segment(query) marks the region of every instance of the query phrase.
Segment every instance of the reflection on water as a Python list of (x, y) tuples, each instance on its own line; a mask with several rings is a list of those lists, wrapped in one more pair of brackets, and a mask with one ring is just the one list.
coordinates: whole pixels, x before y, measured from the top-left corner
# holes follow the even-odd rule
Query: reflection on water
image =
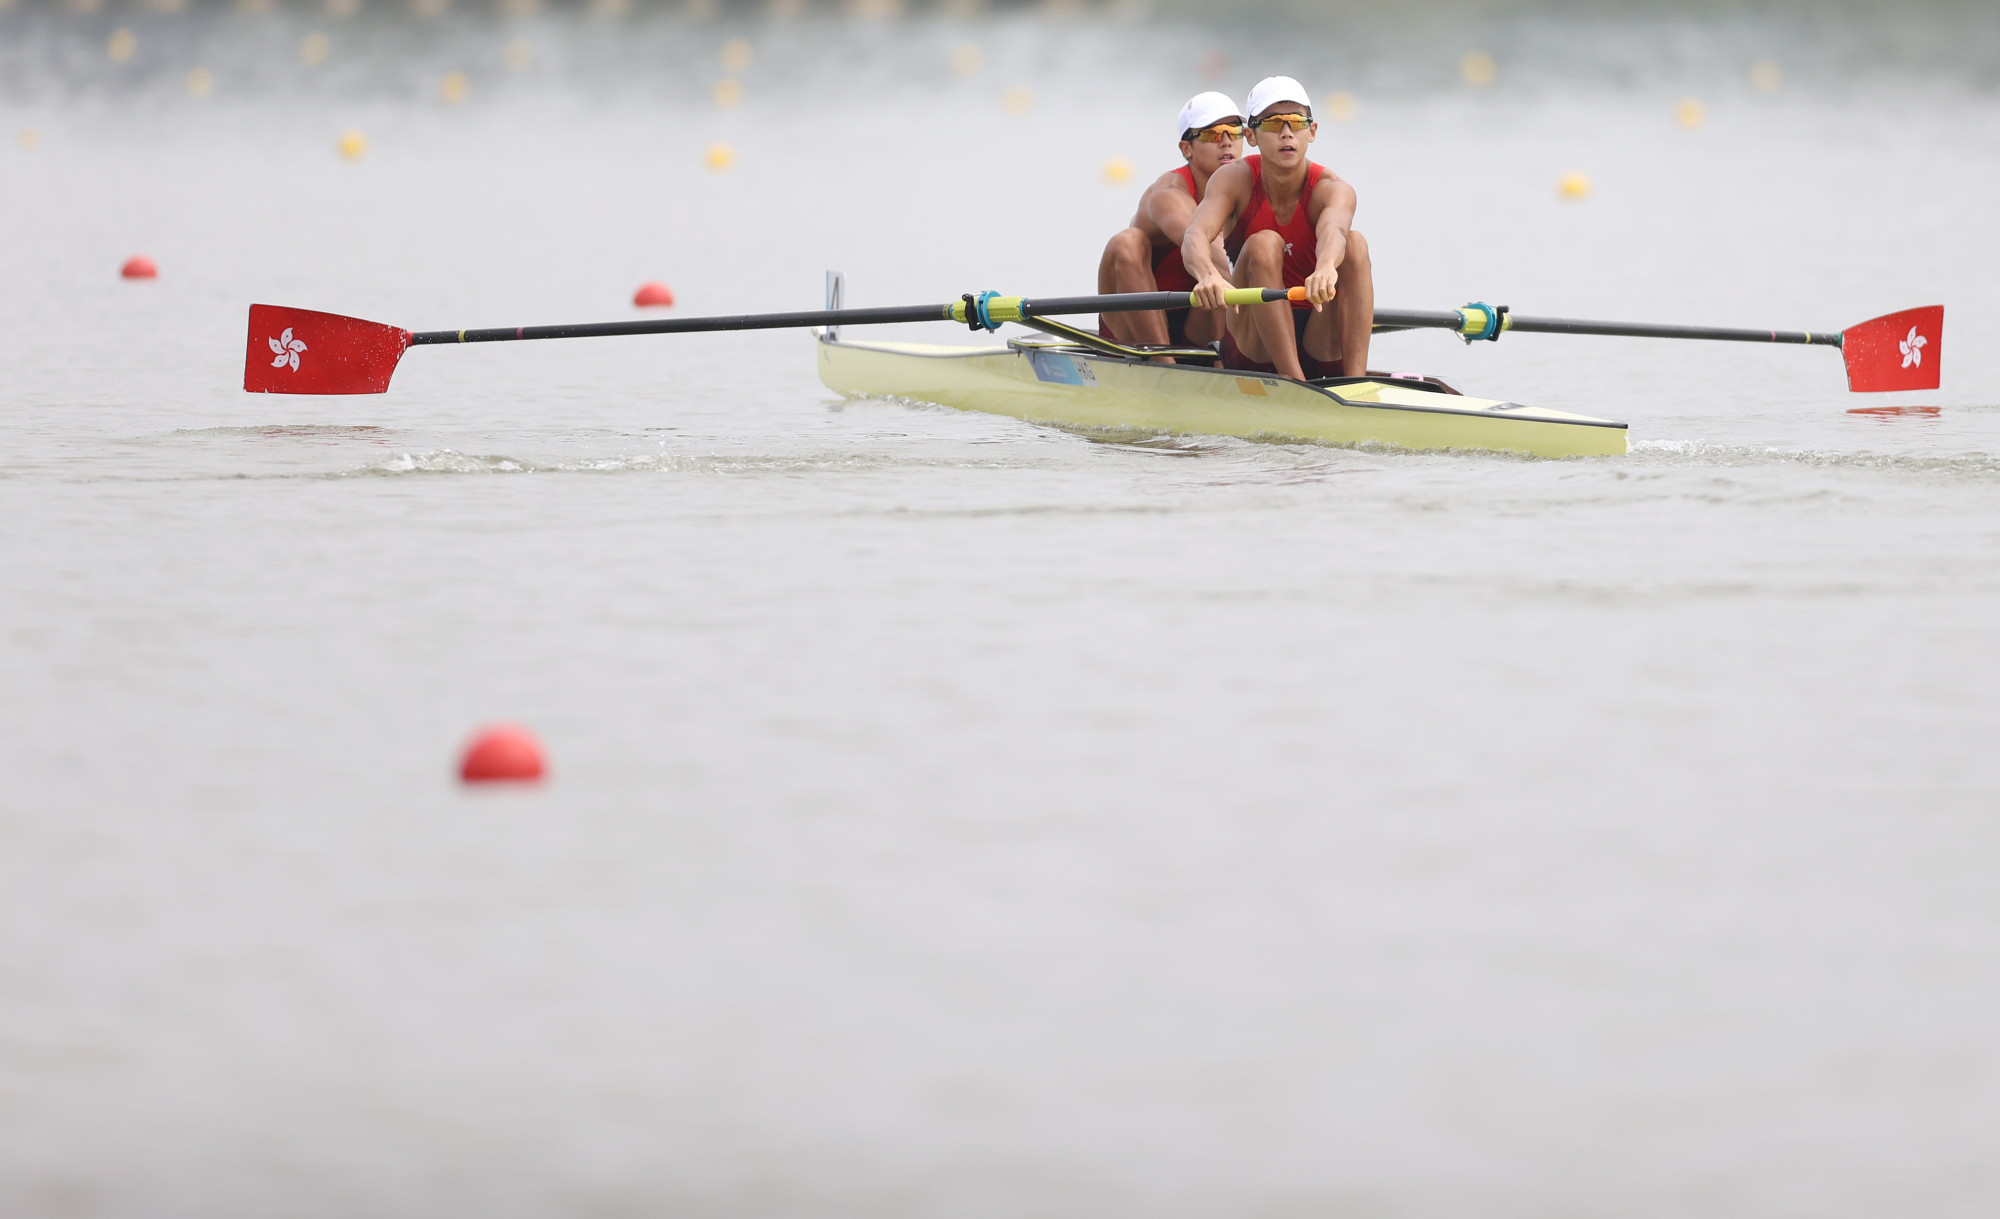
[(1942, 412), (1942, 408), (1934, 406), (1903, 405), (1905, 406), (1883, 406), (1851, 408), (1848, 413), (1871, 416), (1885, 419), (1896, 418), (1937, 418)]

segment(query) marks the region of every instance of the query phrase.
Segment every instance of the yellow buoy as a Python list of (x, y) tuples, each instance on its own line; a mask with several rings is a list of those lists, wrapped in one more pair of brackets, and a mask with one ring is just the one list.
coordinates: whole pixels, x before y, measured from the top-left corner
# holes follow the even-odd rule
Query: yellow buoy
[(1325, 98), (1321, 107), (1321, 116), (1337, 123), (1345, 123), (1353, 120), (1358, 110), (1356, 100), (1352, 95), (1345, 92), (1337, 92)]
[(1470, 51), (1461, 58), (1459, 66), (1461, 75), (1465, 82), (1476, 87), (1484, 87), (1492, 84), (1497, 75), (1497, 64), (1491, 55), (1483, 51)]
[(212, 90), (214, 83), (213, 73), (203, 67), (197, 67), (189, 73), (186, 83), (186, 89), (189, 96), (196, 99), (205, 98)]
[(710, 145), (706, 150), (704, 156), (704, 164), (709, 170), (719, 172), (726, 171), (733, 167), (735, 160), (735, 154), (732, 147), (726, 143), (717, 142)]
[(1580, 171), (1573, 170), (1563, 174), (1557, 184), (1558, 193), (1561, 198), (1574, 201), (1580, 201), (1589, 197), (1592, 191), (1592, 183), (1588, 176)]
[(526, 70), (533, 61), (533, 45), (526, 38), (514, 38), (507, 43), (503, 52), (503, 62), (510, 71), (520, 72)]
[(122, 63), (130, 60), (136, 52), (137, 42), (136, 36), (130, 29), (121, 27), (113, 32), (107, 43), (107, 53), (114, 62)]
[(1003, 95), (1002, 104), (1008, 114), (1018, 116), (1026, 115), (1032, 110), (1034, 103), (1034, 96), (1031, 90), (1020, 85), (1010, 89)]
[(342, 132), (337, 143), (337, 150), (344, 159), (357, 160), (364, 156), (367, 150), (367, 141), (365, 135), (358, 129), (351, 128)]
[(444, 102), (454, 105), (464, 101), (469, 91), (469, 82), (464, 73), (457, 71), (450, 71), (440, 80), (439, 95)]
[(26, 151), (31, 151), (37, 148), (41, 141), (41, 136), (37, 129), (31, 127), (21, 129), (16, 137), (20, 148)]
[(970, 77), (978, 74), (983, 69), (983, 53), (979, 47), (973, 44), (966, 43), (956, 46), (951, 53), (949, 62), (952, 72), (959, 77)]
[(330, 53), (330, 39), (324, 33), (314, 32), (306, 37), (300, 44), (300, 56), (302, 63), (309, 67), (317, 67), (326, 61)]
[(1699, 129), (1704, 123), (1706, 115), (1705, 107), (1699, 100), (1692, 98), (1685, 98), (1678, 103), (1675, 110), (1675, 120), (1682, 127), (1689, 130)]
[(713, 102), (720, 108), (731, 108), (741, 103), (744, 93), (743, 85), (730, 77), (717, 82), (712, 91)]
[(1101, 168), (1101, 175), (1106, 184), (1117, 185), (1122, 184), (1129, 180), (1133, 171), (1132, 163), (1126, 158), (1115, 156), (1105, 161)]
[(720, 56), (722, 65), (726, 71), (732, 74), (740, 74), (748, 69), (753, 59), (753, 47), (748, 39), (738, 37), (730, 40), (724, 44)]
[(1749, 70), (1749, 78), (1754, 88), (1763, 93), (1775, 93), (1782, 83), (1782, 73), (1776, 64), (1768, 59), (1758, 59)]

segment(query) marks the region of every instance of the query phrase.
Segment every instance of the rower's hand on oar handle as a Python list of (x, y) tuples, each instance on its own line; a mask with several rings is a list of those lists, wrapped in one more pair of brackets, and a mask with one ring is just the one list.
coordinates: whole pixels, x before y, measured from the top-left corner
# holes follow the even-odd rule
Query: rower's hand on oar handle
[(1191, 302), (1196, 307), (1213, 310), (1228, 307), (1235, 303), (1229, 299), (1232, 287), (1228, 280), (1218, 273), (1211, 271), (1200, 278), (1191, 294)]
[(1317, 269), (1307, 277), (1303, 289), (1291, 289), (1291, 300), (1303, 299), (1312, 305), (1315, 312), (1320, 311), (1323, 306), (1333, 300), (1337, 291), (1337, 272)]

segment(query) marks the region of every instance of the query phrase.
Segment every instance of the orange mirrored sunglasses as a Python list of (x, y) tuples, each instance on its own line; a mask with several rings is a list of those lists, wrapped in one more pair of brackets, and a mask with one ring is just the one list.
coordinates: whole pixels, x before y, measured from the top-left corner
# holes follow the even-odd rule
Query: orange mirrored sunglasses
[(1192, 138), (1198, 142), (1223, 142), (1241, 139), (1246, 131), (1242, 124), (1219, 123), (1196, 131)]
[(1309, 115), (1301, 114), (1282, 113), (1268, 116), (1257, 122), (1256, 126), (1259, 130), (1269, 133), (1275, 133), (1285, 130), (1297, 132), (1305, 130), (1313, 121)]

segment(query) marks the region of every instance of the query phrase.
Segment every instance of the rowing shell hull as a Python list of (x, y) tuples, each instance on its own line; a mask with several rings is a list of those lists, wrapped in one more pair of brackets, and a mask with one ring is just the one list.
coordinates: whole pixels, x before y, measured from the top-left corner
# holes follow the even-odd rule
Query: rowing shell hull
[(1342, 385), (1337, 392), (1274, 376), (1027, 347), (973, 347), (822, 339), (818, 348), (823, 384), (842, 395), (898, 397), (1058, 426), (1228, 436), (1257, 440), (1387, 445), (1416, 450), (1487, 450), (1555, 457), (1621, 455), (1627, 453), (1627, 425), (1582, 415), (1400, 386), (1389, 380)]

